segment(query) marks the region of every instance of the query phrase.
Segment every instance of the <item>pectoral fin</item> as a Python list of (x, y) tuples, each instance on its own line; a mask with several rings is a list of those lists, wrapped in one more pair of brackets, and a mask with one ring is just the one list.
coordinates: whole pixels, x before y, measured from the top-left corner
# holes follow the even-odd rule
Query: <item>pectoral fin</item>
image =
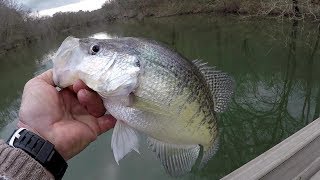
[(152, 150), (152, 151), (156, 153), (157, 157), (161, 162), (163, 166), (169, 175), (173, 176), (180, 176), (190, 172), (198, 157), (200, 149), (200, 145), (179, 145), (166, 143), (149, 137), (148, 139), (148, 143)]
[(116, 162), (119, 164), (119, 161), (127, 154), (133, 150), (134, 150), (139, 153), (138, 146), (139, 148), (138, 136), (136, 131), (127, 125), (122, 121), (118, 119), (115, 126), (113, 131), (111, 143), (111, 147), (113, 151), (114, 157)]

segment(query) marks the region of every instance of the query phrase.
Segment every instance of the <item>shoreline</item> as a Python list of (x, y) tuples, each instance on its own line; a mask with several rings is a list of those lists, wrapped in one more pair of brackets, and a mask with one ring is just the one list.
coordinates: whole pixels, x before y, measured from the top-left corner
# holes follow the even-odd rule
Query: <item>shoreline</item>
[[(266, 16), (262, 16), (246, 13), (241, 13), (243, 14), (238, 13), (215, 11), (211, 10), (209, 11), (203, 11), (197, 12), (189, 11), (181, 12), (178, 14), (173, 14), (159, 15), (151, 14), (142, 16), (136, 15), (130, 16), (121, 15), (121, 17), (108, 17), (101, 20), (97, 20), (93, 22), (88, 22), (68, 27), (64, 29), (60, 30), (60, 33), (69, 33), (83, 27), (86, 28), (102, 23), (106, 24), (110, 24), (119, 22), (123, 22), (133, 20), (142, 21), (145, 19), (155, 19), (175, 17), (184, 16), (188, 16), (203, 15), (221, 17), (231, 16), (237, 18), (240, 20), (264, 19), (279, 19), (279, 14), (270, 14)], [(15, 40), (14, 43), (0, 44), (0, 56), (2, 56), (21, 47), (26, 47), (32, 44), (42, 40), (47, 37), (56, 35), (56, 33), (47, 35), (45, 34), (41, 34), (37, 36), (31, 37), (26, 37), (22, 39)], [(293, 18), (284, 15), (285, 18), (280, 19), (282, 20), (284, 19), (291, 20), (297, 20), (299, 21), (303, 19)], [(318, 23), (318, 21), (311, 20), (311, 18), (304, 18), (303, 20), (307, 19), (307, 22), (312, 23)]]

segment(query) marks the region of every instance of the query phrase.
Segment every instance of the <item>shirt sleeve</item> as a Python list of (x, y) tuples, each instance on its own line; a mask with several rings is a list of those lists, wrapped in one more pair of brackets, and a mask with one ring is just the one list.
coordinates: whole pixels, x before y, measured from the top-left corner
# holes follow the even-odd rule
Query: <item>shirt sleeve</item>
[(32, 180), (54, 180), (54, 178), (51, 173), (48, 172), (43, 166), (21, 149), (15, 148), (8, 145), (2, 140), (0, 140), (0, 180), (27, 180), (25, 179)]

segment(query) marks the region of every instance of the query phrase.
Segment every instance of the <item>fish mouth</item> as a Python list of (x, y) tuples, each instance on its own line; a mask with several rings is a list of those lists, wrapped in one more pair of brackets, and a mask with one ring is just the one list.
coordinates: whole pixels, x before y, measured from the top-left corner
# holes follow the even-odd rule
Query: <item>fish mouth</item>
[(79, 49), (80, 45), (79, 39), (71, 36), (69, 36), (64, 40), (59, 48), (56, 53), (55, 56), (52, 61), (53, 61), (53, 81), (55, 85), (61, 88), (64, 88), (71, 85), (75, 82), (77, 75), (72, 68), (70, 63), (74, 61), (74, 58), (79, 58), (77, 54), (75, 53), (80, 52), (76, 50)]
[(59, 77), (56, 73), (53, 73), (53, 81), (56, 86), (60, 88), (63, 88), (60, 86), (60, 82), (59, 84), (61, 77), (60, 79), (60, 75)]
[[(56, 86), (60, 88), (65, 88), (69, 86), (74, 84), (79, 78), (78, 79), (77, 74), (74, 73), (70, 71), (59, 72), (59, 71), (55, 73), (53, 73), (53, 81)], [(68, 79), (64, 78), (67, 77), (68, 77)], [(53, 72), (55, 72), (54, 70)]]

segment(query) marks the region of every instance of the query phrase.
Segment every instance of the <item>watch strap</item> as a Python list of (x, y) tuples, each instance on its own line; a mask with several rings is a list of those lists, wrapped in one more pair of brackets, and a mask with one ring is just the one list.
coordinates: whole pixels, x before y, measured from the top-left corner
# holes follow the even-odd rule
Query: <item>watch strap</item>
[(61, 180), (68, 166), (66, 162), (60, 154), (54, 149), (54, 145), (50, 142), (46, 140), (45, 140), (36, 134), (27, 130), (23, 128), (20, 128), (13, 133), (11, 137), (7, 142), (10, 146), (21, 149), (27, 153), (37, 161), (50, 172), (54, 176), (56, 180)]

